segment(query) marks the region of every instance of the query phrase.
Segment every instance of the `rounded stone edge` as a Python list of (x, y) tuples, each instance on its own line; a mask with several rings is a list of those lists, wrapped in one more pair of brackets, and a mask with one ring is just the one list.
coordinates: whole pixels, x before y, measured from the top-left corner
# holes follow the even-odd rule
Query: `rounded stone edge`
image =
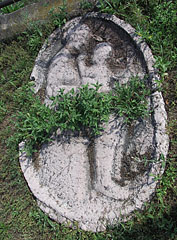
[[(40, 51), (36, 60), (35, 66), (31, 75), (31, 79), (35, 78), (37, 84), (36, 93), (42, 86), (46, 81), (45, 77), (48, 61), (51, 57), (57, 53), (62, 46), (60, 39), (61, 34), (61, 30), (57, 29), (50, 35), (48, 40), (45, 43)], [(101, 18), (106, 20), (111, 21), (120, 27), (129, 34), (136, 44), (143, 55), (145, 60), (150, 78), (153, 84), (156, 84), (156, 82), (159, 78), (158, 74), (156, 70), (153, 66), (155, 62), (151, 51), (147, 44), (136, 34), (136, 30), (129, 24), (128, 24), (114, 16), (111, 16), (107, 14), (93, 13), (89, 13), (84, 17), (90, 17)], [(156, 126), (156, 136), (162, 140), (157, 142), (156, 143), (157, 149), (156, 156), (158, 159), (162, 153), (166, 159), (168, 151), (169, 141), (168, 136), (166, 132), (166, 128), (167, 114), (165, 110), (165, 106), (162, 95), (159, 91), (155, 91), (152, 95), (152, 100), (154, 107), (154, 119)], [(43, 211), (48, 212), (49, 216), (57, 221), (63, 222), (68, 221), (65, 217), (61, 216), (58, 217), (52, 207), (53, 206), (47, 206), (38, 199), (37, 198), (38, 204)], [(152, 192), (154, 192), (154, 184), (157, 185), (154, 179), (157, 174), (163, 174), (164, 170), (161, 166), (162, 160), (157, 163), (153, 163), (152, 167), (154, 175), (149, 178), (148, 184), (151, 184)], [(54, 47), (54, 54), (52, 48), (49, 44), (54, 43), (54, 46), (57, 46), (56, 48)], [(42, 73), (42, 78), (39, 74), (39, 69)], [(81, 222), (79, 227), (84, 228), (84, 227)], [(98, 231), (103, 231), (103, 229), (99, 229)], [(150, 199), (150, 195), (146, 198)], [(141, 205), (141, 199), (139, 203)], [(78, 18), (81, 19), (81, 17)]]

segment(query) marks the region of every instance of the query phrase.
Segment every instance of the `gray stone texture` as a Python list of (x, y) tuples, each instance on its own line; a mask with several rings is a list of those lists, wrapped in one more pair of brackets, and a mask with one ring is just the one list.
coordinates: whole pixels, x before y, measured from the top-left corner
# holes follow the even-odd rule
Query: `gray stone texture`
[[(161, 154), (166, 158), (168, 150), (168, 136), (165, 131), (167, 117), (161, 92), (156, 91), (156, 82), (158, 75), (153, 67), (154, 61), (151, 51), (147, 45), (135, 34), (135, 30), (128, 24), (114, 16), (104, 14), (90, 13), (85, 16), (76, 18), (68, 22), (62, 29), (58, 29), (51, 35), (42, 48), (36, 60), (31, 79), (35, 81), (35, 92), (44, 89), (45, 93), (45, 103), (50, 104), (50, 97), (56, 95), (61, 87), (68, 91), (73, 88), (78, 89), (82, 84), (99, 82), (103, 84), (100, 91), (109, 92), (117, 81), (122, 84), (127, 82), (131, 76), (138, 76), (142, 79), (145, 75), (149, 75), (147, 86), (154, 90), (148, 100), (149, 106), (153, 111), (148, 117), (134, 121), (130, 126), (126, 125), (122, 117), (116, 118), (112, 114), (108, 124), (104, 124), (105, 129), (103, 134), (92, 140), (86, 137), (79, 136), (75, 133), (69, 132), (61, 134), (59, 130), (57, 135), (51, 137), (52, 141), (42, 146), (37, 159), (27, 158), (24, 151), (20, 156), (20, 162), (23, 173), (31, 190), (37, 199), (39, 207), (53, 219), (61, 223), (67, 223), (72, 226), (76, 221), (83, 230), (98, 231), (104, 231), (108, 225), (115, 224), (119, 221), (124, 221), (132, 215), (134, 210), (143, 209), (144, 203), (150, 200), (155, 192), (157, 184), (156, 177), (163, 173)], [(24, 143), (20, 143), (20, 149), (23, 150)]]

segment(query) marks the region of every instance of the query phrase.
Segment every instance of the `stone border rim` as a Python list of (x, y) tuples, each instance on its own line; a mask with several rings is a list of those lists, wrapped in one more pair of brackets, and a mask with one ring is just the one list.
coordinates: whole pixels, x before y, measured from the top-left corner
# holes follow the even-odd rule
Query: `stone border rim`
[[(127, 24), (123, 21), (112, 15), (96, 13), (90, 13), (85, 16), (86, 17), (100, 17), (100, 15), (102, 15), (104, 20), (109, 20), (110, 22), (111, 17), (114, 21), (112, 22), (121, 27), (121, 25), (124, 31), (125, 26), (126, 24), (127, 29), (127, 33), (129, 34), (131, 38), (133, 38), (130, 34), (131, 33), (134, 37), (133, 41), (134, 40), (138, 47), (138, 43), (140, 46), (140, 50), (142, 51), (143, 55), (143, 57), (146, 57), (145, 61), (146, 63), (147, 64), (150, 58), (150, 62), (148, 67), (147, 65), (148, 70), (148, 74), (149, 73), (149, 69), (150, 67), (152, 81), (155, 81), (159, 77), (157, 73), (153, 72), (156, 70), (153, 67), (154, 59), (151, 51), (147, 44), (143, 42), (141, 38), (135, 34), (135, 29), (129, 24)], [(160, 92), (156, 91), (157, 92), (154, 92), (152, 97), (154, 102), (154, 104), (159, 105), (159, 101), (161, 104), (161, 111), (163, 112), (163, 116), (161, 116), (162, 121), (163, 120), (168, 118), (167, 117), (164, 106), (162, 95)], [(45, 43), (39, 53), (36, 61), (37, 65), (38, 65), (40, 58), (43, 53), (45, 56), (45, 51), (47, 47), (47, 43)], [(157, 142), (158, 149), (162, 149), (162, 151), (166, 153), (166, 156), (168, 151), (168, 146), (162, 145), (164, 146), (160, 147)], [(156, 126), (156, 135), (160, 134), (161, 130), (162, 132), (160, 124)], [(159, 118), (159, 112), (155, 110), (154, 112), (154, 116), (155, 120)], [(59, 29), (54, 32), (58, 34), (59, 36), (61, 33), (60, 29)], [(165, 134), (165, 126), (161, 120), (161, 122), (162, 126)], [(31, 74), (31, 78), (35, 77), (35, 71)], [(40, 207), (42, 208), (42, 204), (38, 198), (38, 204), (41, 205)], [(162, 167), (161, 170), (160, 174), (163, 174), (164, 170)], [(166, 136), (166, 142), (168, 142), (168, 136)], [(158, 156), (160, 156), (160, 150), (157, 153)], [(144, 56), (144, 51), (146, 50), (146, 56)], [(152, 179), (151, 177), (149, 180), (149, 184)], [(154, 166), (155, 168), (155, 164), (153, 164), (152, 167)], [(50, 36), (52, 40), (52, 35), (50, 35)], [(54, 218), (53, 216), (50, 217)], [(38, 70), (37, 68), (36, 71)]]

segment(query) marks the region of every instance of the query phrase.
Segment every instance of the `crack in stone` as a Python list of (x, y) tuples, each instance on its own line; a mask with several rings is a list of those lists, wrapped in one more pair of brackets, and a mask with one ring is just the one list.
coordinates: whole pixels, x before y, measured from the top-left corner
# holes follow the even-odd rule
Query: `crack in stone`
[(94, 146), (95, 144), (93, 139), (91, 139), (87, 148), (87, 154), (89, 162), (90, 174), (90, 180), (91, 190), (94, 189), (94, 184), (96, 180), (96, 167), (95, 152), (95, 146)]

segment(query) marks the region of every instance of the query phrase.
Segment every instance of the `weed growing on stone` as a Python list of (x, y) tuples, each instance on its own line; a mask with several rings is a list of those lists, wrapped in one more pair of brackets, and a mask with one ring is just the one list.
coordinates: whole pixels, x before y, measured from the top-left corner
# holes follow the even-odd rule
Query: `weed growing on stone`
[(13, 116), (16, 120), (15, 127), (18, 133), (12, 138), (15, 139), (17, 144), (21, 141), (25, 141), (26, 145), (25, 149), (29, 155), (38, 149), (35, 148), (40, 144), (50, 141), (50, 136), (59, 129), (63, 132), (67, 130), (78, 131), (82, 131), (90, 137), (93, 137), (100, 134), (103, 128), (101, 123), (108, 122), (110, 113), (114, 114), (118, 117), (124, 117), (126, 123), (130, 123), (134, 120), (146, 116), (148, 112), (147, 109), (147, 103), (146, 99), (150, 92), (145, 85), (138, 77), (134, 77), (128, 83), (121, 86), (117, 83), (112, 92), (108, 93), (99, 92), (99, 90), (102, 85), (98, 83), (92, 84), (93, 88), (88, 84), (84, 85), (76, 91), (73, 89), (67, 93), (64, 93), (64, 89), (61, 89), (56, 97), (51, 98), (52, 101), (51, 108), (41, 103), (39, 96), (34, 97), (29, 85), (26, 90), (25, 101), (26, 107), (25, 105), (26, 111), (19, 111), (17, 115)]
[(147, 98), (150, 94), (150, 89), (148, 89), (145, 85), (144, 81), (141, 81), (136, 77), (130, 81), (126, 84), (122, 86), (121, 87), (119, 83), (116, 83), (116, 86), (114, 90), (114, 94), (113, 107), (114, 111), (119, 115), (117, 116), (124, 116), (125, 118), (125, 122), (130, 123), (134, 120), (135, 120), (141, 117), (148, 115), (147, 104)]
[(76, 130), (78, 131), (85, 130), (92, 135), (98, 135), (103, 128), (99, 125), (104, 121), (108, 122), (110, 112), (111, 96), (110, 94), (102, 93), (98, 92), (102, 84), (97, 83), (92, 85), (94, 87), (90, 87), (89, 84), (82, 86), (76, 93), (73, 88), (69, 93), (64, 94), (64, 89), (61, 89), (59, 93), (54, 99), (53, 105), (57, 108), (56, 115), (57, 113), (58, 124), (62, 130)]

